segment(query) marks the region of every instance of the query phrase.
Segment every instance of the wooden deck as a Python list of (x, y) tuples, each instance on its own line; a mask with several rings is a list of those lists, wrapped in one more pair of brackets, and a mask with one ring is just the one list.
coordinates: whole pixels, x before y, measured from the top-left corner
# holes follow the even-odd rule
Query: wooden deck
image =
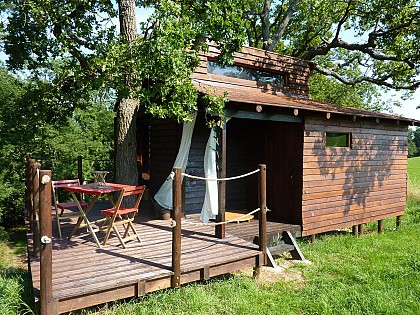
[[(53, 276), (53, 299), (57, 313), (62, 313), (124, 298), (138, 296), (171, 286), (171, 274), (172, 229), (169, 221), (159, 220), (151, 220), (140, 213), (137, 218), (136, 227), (142, 239), (142, 243), (134, 241), (127, 244), (127, 249), (122, 249), (116, 237), (112, 233), (108, 244), (101, 249), (96, 246), (91, 235), (82, 228), (70, 241), (66, 239), (60, 240), (56, 235), (56, 229), (53, 225), (53, 262), (52, 266)], [(222, 240), (214, 237), (214, 228), (184, 224), (182, 228), (181, 284), (210, 278), (219, 275), (245, 268), (255, 266), (257, 261), (261, 261), (262, 256), (257, 246), (231, 234), (227, 234), (226, 238)], [(30, 258), (30, 265), (35, 295), (39, 299), (40, 281), (40, 264), (38, 258)], [(29, 250), (32, 251), (32, 235), (28, 233)], [(71, 229), (65, 228), (62, 235), (68, 235)], [(104, 235), (102, 232), (97, 234), (100, 242)], [(92, 210), (92, 216), (99, 212)]]

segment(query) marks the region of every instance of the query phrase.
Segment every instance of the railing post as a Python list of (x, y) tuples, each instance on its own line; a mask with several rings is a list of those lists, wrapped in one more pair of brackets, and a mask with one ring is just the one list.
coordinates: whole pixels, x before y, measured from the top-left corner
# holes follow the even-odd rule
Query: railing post
[(260, 172), (259, 173), (259, 201), (260, 205), (259, 226), (259, 249), (262, 254), (262, 260), (257, 260), (255, 272), (255, 276), (259, 277), (261, 270), (261, 266), (266, 265), (267, 263), (267, 240), (266, 227), (267, 217), (266, 188), (266, 165), (260, 163), (259, 168)]
[(353, 236), (358, 237), (359, 232), (358, 231), (358, 225), (353, 225), (352, 228), (352, 232)]
[(39, 163), (34, 163), (32, 167), (32, 189), (33, 193), (32, 212), (31, 219), (32, 227), (31, 227), (33, 238), (33, 257), (39, 257), (40, 243), (40, 224), (39, 220), (40, 208), (40, 199), (39, 184), (40, 180), (39, 173), (41, 166)]
[(172, 267), (173, 275), (171, 279), (171, 287), (175, 288), (180, 286), (181, 268), (181, 225), (182, 203), (182, 187), (181, 189), (182, 181), (181, 168), (178, 167), (173, 169), (175, 174), (173, 182), (173, 201), (172, 218), (174, 225), (172, 231)]
[(80, 184), (83, 184), (83, 175), (82, 160), (82, 156), (78, 156), (78, 164), (77, 162), (78, 168), (78, 177)]
[[(226, 125), (227, 121), (224, 119), (223, 127), (219, 128), (218, 133), (218, 138), (219, 142), (218, 146), (219, 164), (219, 178), (226, 178)], [(219, 211), (216, 217), (216, 222), (224, 222), (225, 220), (226, 191), (226, 181), (221, 181), (218, 186), (219, 188), (219, 198), (218, 205)], [(225, 237), (225, 224), (215, 225), (215, 234), (217, 238), (224, 239)]]
[(358, 233), (359, 235), (363, 235), (364, 231), (364, 224), (359, 224), (358, 227)]
[(260, 242), (259, 247), (260, 250), (263, 254), (263, 262), (265, 266), (267, 262), (267, 239), (266, 230), (267, 214), (266, 191), (266, 165), (260, 163), (259, 167), (260, 171), (259, 173), (259, 177), (260, 209), (259, 232), (259, 238)]
[(56, 314), (55, 305), (52, 294), (52, 231), (51, 208), (51, 170), (40, 170), (40, 177), (39, 189), (40, 201), (40, 232), (41, 238), (40, 261), (40, 314), (45, 315), (51, 315)]
[(31, 232), (33, 232), (32, 211), (33, 208), (32, 203), (33, 199), (32, 178), (32, 165), (37, 161), (34, 159), (32, 159), (28, 157), (26, 159), (26, 165), (25, 192), (25, 217), (29, 220)]

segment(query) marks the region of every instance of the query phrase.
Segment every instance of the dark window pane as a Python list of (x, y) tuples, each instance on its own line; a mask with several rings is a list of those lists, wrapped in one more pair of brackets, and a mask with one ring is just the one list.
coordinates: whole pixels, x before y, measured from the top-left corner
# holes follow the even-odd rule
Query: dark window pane
[(258, 70), (241, 66), (226, 66), (222, 67), (213, 61), (208, 61), (208, 66), (207, 71), (209, 74), (213, 74), (235, 78), (243, 79), (257, 82), (262, 83), (266, 83), (279, 86), (285, 86), (285, 74), (274, 73)]
[(329, 147), (350, 147), (350, 134), (348, 133), (337, 133), (327, 132), (326, 135), (326, 146)]

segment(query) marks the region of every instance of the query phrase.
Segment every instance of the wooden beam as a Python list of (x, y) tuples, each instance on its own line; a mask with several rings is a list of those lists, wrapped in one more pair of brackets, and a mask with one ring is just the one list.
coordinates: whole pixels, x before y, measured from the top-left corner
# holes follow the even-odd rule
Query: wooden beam
[(383, 220), (378, 220), (378, 232), (379, 234), (383, 232)]
[(353, 236), (357, 237), (358, 235), (358, 225), (354, 225), (353, 227), (352, 225), (352, 232)]
[(27, 157), (26, 161), (26, 165), (25, 192), (25, 217), (29, 219), (30, 224), (31, 232), (33, 232), (33, 211), (32, 202), (33, 198), (32, 177), (33, 179), (32, 172), (32, 167), (35, 162), (36, 164), (36, 160), (31, 158)]
[(227, 117), (232, 117), (237, 118), (248, 119), (259, 120), (270, 121), (291, 122), (300, 123), (302, 122), (302, 118), (297, 116), (277, 114), (271, 114), (264, 112), (257, 112), (243, 111), (228, 109), (224, 109), (224, 112)]
[(363, 235), (364, 231), (364, 224), (359, 224), (358, 227), (358, 233), (359, 235)]
[(402, 225), (402, 219), (401, 221), (402, 216), (400, 215), (396, 217), (396, 228), (399, 229)]
[(311, 244), (315, 244), (316, 242), (316, 234), (312, 234), (311, 237)]
[(58, 304), (53, 300), (52, 287), (52, 229), (51, 206), (51, 182), (52, 176), (50, 170), (40, 170), (40, 177), (39, 191), (40, 201), (40, 232), (41, 238), (40, 261), (40, 314), (49, 315), (57, 314), (56, 305)]
[[(219, 128), (218, 133), (218, 139), (219, 143), (217, 148), (219, 157), (219, 171), (218, 178), (225, 178), (226, 176), (226, 126), (227, 122), (224, 118), (223, 128)], [(220, 181), (218, 187), (219, 189), (218, 214), (216, 218), (216, 222), (224, 222), (225, 220), (226, 191), (226, 181)], [(225, 224), (220, 225), (215, 225), (215, 236), (221, 239), (225, 239)]]
[(172, 229), (172, 268), (173, 274), (171, 280), (171, 287), (175, 288), (180, 286), (181, 268), (181, 224), (182, 202), (182, 183), (181, 168), (177, 167), (173, 169), (175, 176), (173, 182), (173, 201), (172, 218), (175, 225)]
[(39, 172), (41, 168), (41, 164), (35, 162), (32, 166), (32, 190), (33, 194), (32, 207), (32, 217), (31, 219), (32, 227), (31, 227), (33, 235), (33, 251), (32, 255), (35, 257), (39, 257), (40, 249), (40, 217), (39, 219), (40, 213), (40, 192), (39, 187), (40, 181)]
[(267, 211), (266, 190), (266, 165), (260, 163), (259, 168), (260, 172), (259, 173), (259, 195), (260, 205), (259, 228), (259, 249), (263, 254), (263, 264), (266, 265), (267, 263), (267, 232), (266, 228), (267, 224), (267, 214), (266, 216)]
[(78, 168), (78, 177), (80, 184), (83, 184), (84, 179), (83, 178), (83, 177), (82, 156), (78, 156), (78, 164), (77, 162)]

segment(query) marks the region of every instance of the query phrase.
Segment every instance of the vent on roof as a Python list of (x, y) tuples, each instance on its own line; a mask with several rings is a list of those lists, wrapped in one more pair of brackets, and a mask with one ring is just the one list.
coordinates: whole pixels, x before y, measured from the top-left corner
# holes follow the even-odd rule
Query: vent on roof
[(264, 83), (279, 86), (286, 86), (286, 74), (270, 72), (266, 71), (259, 70), (252, 68), (237, 65), (227, 66), (222, 66), (218, 65), (215, 61), (208, 61), (207, 70), (208, 73), (218, 75), (241, 79), (253, 81), (260, 83)]

